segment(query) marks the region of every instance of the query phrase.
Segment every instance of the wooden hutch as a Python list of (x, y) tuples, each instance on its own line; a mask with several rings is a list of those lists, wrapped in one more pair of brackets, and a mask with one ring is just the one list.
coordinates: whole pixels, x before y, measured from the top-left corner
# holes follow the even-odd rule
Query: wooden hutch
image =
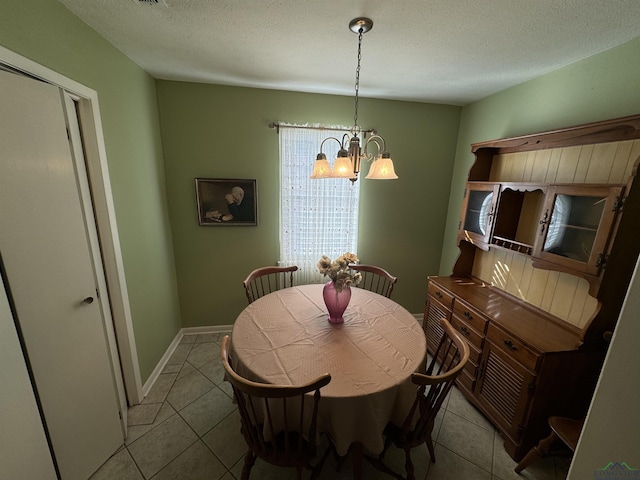
[(445, 316), (469, 343), (473, 355), (457, 382), (460, 391), (500, 429), (506, 451), (518, 462), (539, 439), (548, 435), (547, 417), (554, 415), (585, 418), (606, 351), (608, 340), (615, 326), (640, 249), (640, 187), (636, 182), (640, 151), (640, 115), (530, 135), (472, 144), (475, 159), (466, 186), (457, 240), (460, 253), (450, 277), (429, 277), (424, 323), (429, 351), (433, 352), (442, 332), (437, 320)]

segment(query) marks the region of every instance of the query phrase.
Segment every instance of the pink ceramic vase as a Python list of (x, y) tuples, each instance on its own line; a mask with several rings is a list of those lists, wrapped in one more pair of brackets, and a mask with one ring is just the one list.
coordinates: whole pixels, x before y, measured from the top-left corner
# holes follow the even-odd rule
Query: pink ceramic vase
[(333, 281), (331, 281), (326, 283), (323, 289), (323, 298), (329, 314), (328, 322), (335, 324), (342, 324), (344, 321), (343, 315), (349, 303), (351, 296), (351, 291), (350, 287), (343, 287), (341, 291), (337, 290)]

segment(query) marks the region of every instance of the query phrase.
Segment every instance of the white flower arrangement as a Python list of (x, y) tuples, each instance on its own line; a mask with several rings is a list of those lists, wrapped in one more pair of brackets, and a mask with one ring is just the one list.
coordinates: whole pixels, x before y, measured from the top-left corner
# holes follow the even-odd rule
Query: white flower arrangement
[(362, 278), (361, 273), (351, 269), (349, 265), (358, 263), (359, 259), (354, 253), (346, 252), (333, 261), (328, 257), (323, 255), (317, 265), (318, 271), (325, 276), (329, 276), (334, 283), (337, 291), (341, 291), (345, 287), (349, 287), (358, 285)]

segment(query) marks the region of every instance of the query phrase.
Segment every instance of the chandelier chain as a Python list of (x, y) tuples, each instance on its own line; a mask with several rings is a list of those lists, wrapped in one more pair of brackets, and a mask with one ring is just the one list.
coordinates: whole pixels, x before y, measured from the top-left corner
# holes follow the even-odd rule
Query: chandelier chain
[(359, 89), (359, 82), (361, 63), (361, 51), (362, 37), (364, 32), (362, 28), (360, 28), (358, 34), (359, 32), (358, 43), (358, 50), (357, 63), (355, 85), (355, 102), (354, 125), (354, 134), (359, 133), (358, 122), (358, 111)]
[[(358, 178), (361, 162), (366, 161), (373, 162), (366, 178), (375, 179), (397, 179), (390, 153), (386, 150), (385, 141), (375, 130), (369, 130), (363, 131), (358, 124), (358, 116), (360, 77), (362, 53), (362, 42), (363, 34), (371, 30), (373, 26), (373, 21), (365, 17), (353, 18), (349, 24), (349, 29), (358, 35), (357, 63), (355, 79), (354, 114), (354, 124), (342, 135), (342, 139), (332, 136), (325, 138), (320, 144), (320, 152), (316, 157), (311, 178), (348, 178), (353, 184)], [(334, 141), (338, 143), (339, 149), (332, 167), (322, 149), (326, 141)], [(366, 150), (369, 145), (377, 147), (377, 157), (374, 158), (373, 152)], [(373, 134), (367, 137), (368, 131)]]

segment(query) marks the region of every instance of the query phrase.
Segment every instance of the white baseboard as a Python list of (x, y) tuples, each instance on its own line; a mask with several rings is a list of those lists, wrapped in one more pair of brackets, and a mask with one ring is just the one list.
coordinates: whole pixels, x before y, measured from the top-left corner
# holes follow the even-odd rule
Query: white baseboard
[(185, 335), (231, 332), (233, 325), (225, 325), (221, 326), (214, 326), (192, 327), (184, 328), (180, 329), (172, 341), (142, 388), (143, 398), (147, 396), (149, 392), (163, 371), (168, 361), (171, 357)]
[(182, 330), (179, 330), (175, 337), (168, 347), (164, 354), (143, 386), (143, 398), (145, 398), (148, 394), (151, 389), (164, 369), (168, 361), (171, 357), (182, 339), (183, 335)]
[(213, 326), (191, 327), (181, 329), (182, 335), (200, 334), (215, 333), (222, 333), (231, 332), (233, 325), (224, 325), (220, 326)]

